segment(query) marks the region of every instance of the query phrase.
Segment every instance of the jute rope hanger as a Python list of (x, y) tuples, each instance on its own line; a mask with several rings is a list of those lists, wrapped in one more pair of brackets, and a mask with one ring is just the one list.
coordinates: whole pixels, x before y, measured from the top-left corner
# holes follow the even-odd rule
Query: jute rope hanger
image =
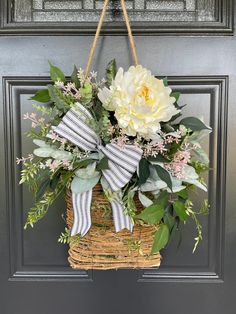
[[(87, 77), (91, 66), (91, 64), (94, 54), (97, 43), (99, 37), (106, 13), (109, 0), (104, 0), (104, 2), (102, 10), (97, 27), (95, 35), (90, 51), (86, 68), (85, 73), (85, 77)], [(138, 58), (135, 44), (134, 39), (131, 28), (125, 3), (125, 0), (121, 0), (121, 5), (128, 33), (128, 35), (132, 52), (134, 60), (135, 65), (138, 65)]]

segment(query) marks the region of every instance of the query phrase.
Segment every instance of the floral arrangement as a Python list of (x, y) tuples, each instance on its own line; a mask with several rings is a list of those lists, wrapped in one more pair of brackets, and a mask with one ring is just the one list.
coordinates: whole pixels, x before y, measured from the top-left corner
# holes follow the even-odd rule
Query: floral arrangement
[[(50, 63), (50, 72), (53, 83), (45, 89), (38, 91), (31, 99), (44, 105), (32, 104), (39, 113), (24, 114), (24, 119), (31, 121), (32, 128), (26, 135), (31, 138), (36, 146), (32, 154), (17, 160), (17, 164), (23, 163), (20, 183), (26, 183), (35, 196), (35, 205), (29, 210), (25, 227), (29, 226), (33, 227), (35, 223), (45, 216), (51, 204), (57, 199), (59, 195), (69, 189), (72, 193), (74, 216), (74, 224), (70, 231), (67, 227), (58, 240), (64, 243), (75, 237), (85, 237), (91, 225), (90, 209), (93, 187), (100, 183), (106, 196), (112, 207), (114, 224), (116, 232), (126, 228), (131, 231), (135, 223), (147, 224), (156, 226), (151, 254), (158, 252), (166, 246), (172, 233), (191, 218), (196, 225), (196, 235), (193, 251), (202, 238), (202, 228), (198, 218), (202, 214), (207, 214), (209, 206), (206, 199), (198, 211), (194, 210), (190, 192), (196, 188), (208, 191), (201, 173), (208, 170), (208, 158), (198, 142), (212, 130), (196, 117), (181, 117), (181, 108), (178, 104), (180, 93), (171, 91), (166, 78), (158, 79), (140, 65), (132, 66), (126, 72), (121, 68), (117, 69), (115, 59), (107, 65), (106, 78), (99, 81), (96, 72), (91, 72), (86, 78), (84, 71), (75, 67), (69, 81), (59, 68)], [(144, 209), (137, 213), (135, 202), (137, 196)]]

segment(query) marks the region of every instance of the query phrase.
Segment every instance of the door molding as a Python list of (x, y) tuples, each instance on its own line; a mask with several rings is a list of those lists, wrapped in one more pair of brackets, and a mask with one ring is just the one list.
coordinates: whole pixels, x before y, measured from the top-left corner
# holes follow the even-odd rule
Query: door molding
[[(211, 207), (208, 224), (208, 261), (207, 265), (192, 266), (188, 265), (168, 267), (162, 267), (157, 270), (143, 270), (139, 271), (139, 281), (189, 281), (197, 282), (202, 281), (219, 282), (223, 282), (224, 254), (224, 238), (225, 192), (226, 170), (227, 130), (227, 119), (228, 111), (227, 107), (228, 97), (228, 76), (219, 75), (221, 76), (182, 76), (168, 77), (169, 84), (173, 89), (177, 89), (183, 94), (206, 94), (210, 95), (210, 115), (211, 125), (214, 131), (210, 137), (210, 165), (212, 169), (209, 174), (209, 189), (208, 196)], [(19, 180), (19, 168), (17, 168), (15, 161), (16, 156), (21, 156), (20, 111), (20, 95), (32, 95), (39, 89), (47, 85), (51, 80), (47, 77), (16, 77), (3, 77), (4, 104), (4, 119), (5, 139), (4, 154), (6, 157), (6, 186), (8, 222), (7, 223), (9, 239), (10, 261), (10, 269), (9, 280), (92, 280), (92, 272), (78, 271), (72, 270), (69, 266), (33, 265), (24, 265), (23, 240), (24, 242), (22, 214), (23, 210), (22, 197), (22, 187), (17, 184)]]

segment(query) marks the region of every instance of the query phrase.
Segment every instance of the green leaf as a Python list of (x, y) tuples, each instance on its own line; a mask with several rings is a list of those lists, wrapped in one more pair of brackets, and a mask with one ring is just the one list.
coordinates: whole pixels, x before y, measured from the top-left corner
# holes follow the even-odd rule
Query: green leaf
[(151, 252), (151, 254), (154, 254), (158, 252), (165, 247), (168, 242), (169, 238), (169, 229), (167, 225), (165, 224), (161, 224), (155, 234), (154, 241)]
[(170, 233), (171, 233), (175, 224), (175, 219), (170, 213), (166, 212), (163, 219), (165, 224), (168, 226)]
[(71, 188), (72, 192), (77, 194), (78, 193), (82, 193), (91, 190), (98, 182), (100, 178), (100, 175), (97, 175), (97, 176), (89, 178), (83, 179), (76, 176), (73, 179), (71, 183)]
[(66, 101), (65, 97), (61, 91), (56, 87), (52, 85), (49, 85), (48, 88), (49, 94), (51, 99), (54, 103), (57, 108), (65, 113), (70, 107), (70, 106)]
[(85, 82), (83, 86), (80, 88), (81, 102), (86, 105), (90, 103), (92, 99), (92, 86), (89, 82)]
[(162, 181), (163, 180), (166, 183), (168, 187), (172, 190), (172, 183), (171, 178), (169, 172), (159, 165), (154, 165), (158, 175)]
[(188, 118), (183, 118), (179, 123), (180, 125), (184, 125), (187, 128), (191, 129), (193, 131), (200, 131), (206, 129), (210, 129), (209, 127), (204, 124), (201, 120), (195, 117), (186, 117)]
[(33, 139), (33, 143), (38, 146), (41, 147), (46, 147), (50, 148), (51, 146), (44, 141), (40, 139)]
[(199, 161), (194, 160), (191, 162), (191, 166), (194, 167), (195, 170), (198, 175), (206, 171), (209, 171), (209, 164), (207, 163), (203, 163)]
[(147, 207), (153, 204), (153, 201), (150, 199), (144, 194), (140, 191), (138, 191), (138, 196), (140, 201), (144, 207)]
[(181, 198), (185, 200), (188, 199), (188, 191), (186, 188), (176, 193), (177, 195), (181, 197)]
[(179, 104), (175, 103), (175, 107), (178, 109), (182, 110), (183, 108), (187, 106), (187, 104), (181, 105), (177, 105)]
[(99, 162), (97, 165), (97, 170), (100, 170), (98, 171), (102, 170), (109, 169), (108, 160), (108, 159), (105, 155)]
[(136, 215), (136, 218), (141, 219), (146, 222), (150, 224), (155, 224), (159, 222), (162, 218), (164, 215), (164, 210), (162, 206), (157, 204), (153, 204), (143, 210), (140, 214)]
[(50, 179), (49, 177), (48, 179), (47, 179), (44, 181), (43, 181), (38, 190), (36, 196), (36, 201), (38, 201), (44, 194), (47, 189), (50, 185), (51, 180)]
[(107, 66), (106, 71), (106, 80), (108, 85), (110, 86), (112, 82), (112, 81), (115, 77), (117, 72), (117, 67), (115, 59), (114, 59), (110, 61)]
[(55, 159), (58, 160), (72, 160), (73, 158), (73, 154), (67, 151), (62, 150), (58, 149), (57, 149), (53, 151), (50, 156)]
[(175, 98), (176, 100), (177, 103), (181, 94), (180, 92), (172, 92), (170, 96)]
[(170, 231), (170, 233), (169, 242), (175, 239), (176, 237), (176, 233), (180, 231), (179, 227), (180, 223), (180, 221), (179, 217), (173, 217), (174, 221), (172, 228), (173, 229), (169, 229)]
[(185, 208), (185, 204), (182, 202), (177, 200), (173, 203), (173, 207), (177, 215), (179, 216), (180, 220), (185, 221), (187, 220), (188, 216)]
[(51, 99), (49, 95), (48, 89), (42, 89), (44, 90), (40, 90), (35, 93), (36, 94), (29, 99), (36, 101), (43, 103), (48, 103)]
[(51, 155), (54, 151), (54, 148), (48, 147), (42, 147), (34, 149), (33, 154), (37, 156), (37, 157), (41, 157), (45, 158), (47, 157), (51, 157)]
[(180, 149), (182, 142), (181, 140), (179, 143), (172, 143), (170, 147), (169, 154), (169, 155), (173, 155)]
[(168, 82), (167, 77), (166, 77), (162, 79), (163, 81), (164, 86), (167, 87), (168, 86)]
[(78, 169), (83, 168), (81, 167), (86, 167), (90, 164), (95, 162), (94, 161), (93, 159), (87, 159), (83, 160), (79, 160), (75, 162), (75, 168)]
[(57, 175), (53, 176), (52, 180), (50, 182), (50, 186), (51, 190), (56, 190), (54, 189), (58, 186), (57, 185), (59, 182), (61, 175), (59, 172)]
[(169, 133), (170, 132), (174, 132), (175, 130), (175, 128), (168, 123), (164, 123), (162, 124), (162, 128), (165, 132)]
[(154, 203), (157, 204), (161, 205), (164, 209), (167, 206), (169, 197), (169, 193), (165, 190), (166, 191), (161, 191), (161, 192), (158, 197), (159, 198), (155, 199)]
[(59, 68), (55, 66), (51, 63), (49, 61), (50, 69), (50, 74), (52, 81), (56, 82), (59, 81), (64, 82), (65, 84), (66, 80), (64, 73), (59, 69)]
[[(179, 112), (175, 115), (173, 116), (172, 117), (169, 121), (169, 122), (173, 122), (174, 121), (183, 115), (181, 114), (183, 113)], [(180, 107), (175, 104), (175, 106), (178, 110), (179, 108), (177, 107)]]
[(73, 71), (71, 75), (71, 80), (74, 84), (75, 83), (76, 88), (80, 88), (80, 82), (77, 75), (78, 74), (78, 70), (76, 66), (74, 64), (74, 68)]
[(147, 159), (144, 158), (140, 160), (139, 165), (139, 185), (140, 185), (144, 184), (147, 180), (150, 174), (149, 163), (147, 160)]
[(81, 168), (75, 171), (76, 176), (77, 176), (82, 179), (83, 179), (87, 180), (85, 179), (93, 178), (100, 175), (100, 174), (96, 169), (96, 164), (95, 160), (94, 162), (89, 164), (86, 168)]
[(200, 161), (206, 164), (210, 163), (209, 162), (209, 158), (206, 152), (200, 147), (195, 147), (193, 150), (194, 153), (199, 160)]

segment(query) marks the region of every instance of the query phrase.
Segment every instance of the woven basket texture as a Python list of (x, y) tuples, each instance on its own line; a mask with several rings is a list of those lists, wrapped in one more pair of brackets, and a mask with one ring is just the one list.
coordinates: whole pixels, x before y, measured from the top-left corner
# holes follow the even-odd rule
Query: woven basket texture
[[(69, 248), (69, 257), (68, 259), (71, 267), (75, 269), (83, 269), (87, 270), (92, 269), (105, 270), (112, 269), (127, 268), (140, 269), (160, 266), (161, 257), (159, 253), (150, 255), (154, 234), (156, 230), (154, 226), (135, 224), (132, 233), (125, 229), (117, 233), (115, 233), (111, 212), (103, 209), (109, 207), (109, 202), (104, 195), (100, 184), (98, 184), (93, 188), (92, 213), (92, 225), (88, 233), (78, 241), (70, 241)], [(71, 193), (67, 191), (66, 199), (67, 205), (67, 223), (69, 228), (71, 228), (73, 221), (73, 215)], [(135, 202), (137, 210), (140, 211), (143, 207), (137, 198)]]

